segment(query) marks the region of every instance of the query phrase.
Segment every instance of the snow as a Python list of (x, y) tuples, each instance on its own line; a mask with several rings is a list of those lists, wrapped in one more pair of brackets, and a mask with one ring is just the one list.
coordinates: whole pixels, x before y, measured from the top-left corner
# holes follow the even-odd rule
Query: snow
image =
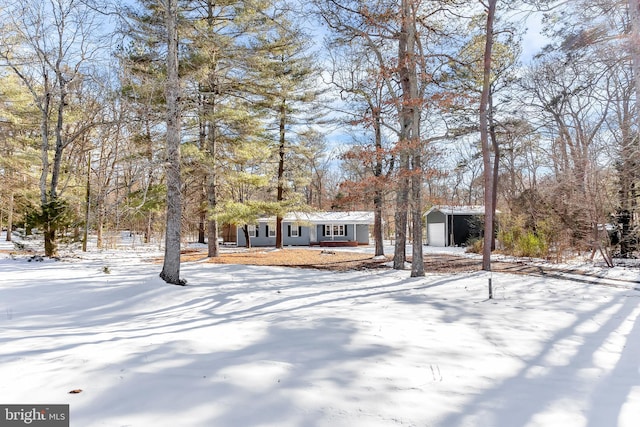
[[(150, 261), (158, 247), (97, 251), (38, 262), (0, 252), (0, 404), (70, 404), (71, 426), (323, 427), (361, 426), (480, 427), (636, 427), (640, 406), (640, 291), (635, 289), (638, 269), (620, 269), (608, 277), (589, 281), (493, 273), (431, 274), (423, 278), (410, 278), (408, 271), (378, 270), (336, 273), (313, 270), (191, 263), (181, 266), (188, 287), (167, 286), (158, 276), (161, 266)], [(488, 278), (494, 286), (494, 299), (488, 300)], [(13, 248), (2, 239), (0, 250)]]

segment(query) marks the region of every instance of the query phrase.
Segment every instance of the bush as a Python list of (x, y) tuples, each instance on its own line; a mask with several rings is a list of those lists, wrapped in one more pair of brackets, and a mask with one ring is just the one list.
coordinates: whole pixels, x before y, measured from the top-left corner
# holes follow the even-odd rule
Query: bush
[(71, 227), (78, 223), (73, 209), (71, 209), (69, 202), (60, 198), (56, 198), (41, 206), (30, 206), (27, 212), (27, 216), (26, 221), (27, 229), (38, 228), (46, 229), (47, 222), (50, 227), (59, 230)]
[(484, 243), (482, 238), (480, 238), (469, 241), (466, 249), (465, 252), (470, 253), (475, 253), (477, 254), (482, 253), (483, 249), (483, 243)]
[(533, 231), (526, 228), (523, 218), (517, 217), (507, 217), (503, 219), (498, 235), (498, 239), (501, 245), (501, 249), (508, 254), (521, 257), (547, 257), (549, 253), (549, 244), (544, 229)]
[(543, 238), (530, 231), (528, 231), (518, 238), (515, 245), (515, 255), (523, 257), (546, 257), (548, 254), (548, 245)]

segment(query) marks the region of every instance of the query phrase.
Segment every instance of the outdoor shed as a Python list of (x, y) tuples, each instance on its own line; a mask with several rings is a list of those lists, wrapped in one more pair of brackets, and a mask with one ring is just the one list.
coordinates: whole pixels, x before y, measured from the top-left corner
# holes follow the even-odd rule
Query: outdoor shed
[(425, 213), (426, 219), (427, 244), (431, 246), (441, 247), (450, 246), (466, 246), (470, 240), (482, 237), (483, 228), (484, 206), (434, 206)]
[[(329, 246), (353, 246), (369, 244), (369, 227), (374, 223), (374, 216), (372, 212), (364, 211), (344, 212), (291, 213), (283, 218), (282, 226), (283, 236), (283, 246), (308, 246), (312, 245)], [(249, 224), (249, 237), (251, 241), (251, 246), (275, 246), (276, 236), (276, 220), (273, 216), (258, 219), (256, 224)], [(245, 234), (240, 226), (237, 231), (237, 246), (246, 246)]]

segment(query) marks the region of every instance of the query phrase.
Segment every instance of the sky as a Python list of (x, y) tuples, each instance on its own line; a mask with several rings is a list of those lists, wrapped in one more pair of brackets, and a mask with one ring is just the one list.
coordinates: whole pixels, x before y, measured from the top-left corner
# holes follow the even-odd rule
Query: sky
[(526, 31), (523, 37), (522, 42), (523, 52), (522, 50), (521, 61), (524, 63), (529, 63), (538, 52), (549, 43), (549, 39), (542, 34), (543, 27), (541, 22), (542, 16), (540, 13), (533, 13), (526, 19)]

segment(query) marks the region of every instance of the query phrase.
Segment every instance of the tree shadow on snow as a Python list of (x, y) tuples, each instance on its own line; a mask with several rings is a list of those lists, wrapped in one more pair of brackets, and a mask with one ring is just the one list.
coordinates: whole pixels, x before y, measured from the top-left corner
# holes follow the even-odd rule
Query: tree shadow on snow
[(314, 426), (322, 416), (322, 408), (314, 406), (318, 412), (308, 410), (309, 394), (319, 390), (333, 390), (329, 395), (314, 397), (321, 402), (326, 399), (327, 407), (332, 402), (359, 398), (353, 386), (362, 374), (357, 368), (359, 362), (380, 357), (395, 350), (389, 347), (378, 345), (355, 346), (352, 342), (358, 327), (347, 319), (326, 317), (317, 319), (309, 326), (297, 327), (275, 324), (269, 326), (264, 336), (237, 349), (199, 353), (184, 347), (185, 343), (177, 341), (163, 343), (146, 353), (134, 355), (128, 360), (122, 361), (122, 366), (129, 367), (121, 371), (106, 372), (100, 371), (95, 375), (120, 376), (119, 380), (112, 386), (103, 390), (83, 406), (74, 408), (72, 419), (80, 425), (89, 425), (97, 420), (108, 425), (136, 425), (135, 420), (140, 417), (145, 420), (156, 420), (158, 425), (178, 425), (181, 415), (185, 426), (228, 426), (283, 425)]
[[(557, 410), (564, 405), (567, 415), (584, 413), (585, 420), (576, 420), (576, 424), (591, 427), (616, 426), (623, 406), (627, 400), (632, 389), (640, 384), (639, 360), (640, 354), (640, 317), (637, 310), (640, 296), (631, 292), (619, 294), (589, 311), (578, 313), (575, 320), (568, 326), (554, 333), (534, 356), (522, 358), (523, 365), (517, 373), (484, 390), (480, 391), (457, 411), (441, 419), (436, 425), (440, 427), (474, 426), (493, 427), (522, 427), (530, 425), (536, 417), (553, 407)], [(619, 345), (622, 351), (613, 369), (608, 370), (595, 361), (597, 351), (609, 351), (611, 345), (607, 341), (613, 338), (624, 340), (624, 344)], [(565, 350), (565, 356), (570, 355), (565, 363), (549, 364), (548, 357), (562, 347), (564, 340), (581, 343), (574, 352)], [(621, 337), (619, 329), (629, 322), (633, 324), (627, 337)], [(605, 320), (593, 330), (594, 318), (606, 316)], [(584, 412), (579, 408), (587, 402)], [(595, 378), (594, 373), (603, 373)], [(536, 425), (542, 425), (539, 418)]]

